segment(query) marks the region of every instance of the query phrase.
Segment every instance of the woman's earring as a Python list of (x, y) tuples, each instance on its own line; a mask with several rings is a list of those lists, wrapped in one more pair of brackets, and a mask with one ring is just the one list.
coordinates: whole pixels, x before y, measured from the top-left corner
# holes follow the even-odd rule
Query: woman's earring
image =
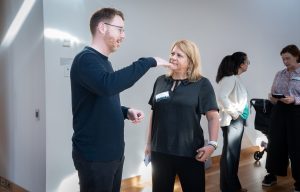
[(187, 76), (190, 77), (191, 75), (192, 70), (191, 67), (188, 67), (187, 72)]

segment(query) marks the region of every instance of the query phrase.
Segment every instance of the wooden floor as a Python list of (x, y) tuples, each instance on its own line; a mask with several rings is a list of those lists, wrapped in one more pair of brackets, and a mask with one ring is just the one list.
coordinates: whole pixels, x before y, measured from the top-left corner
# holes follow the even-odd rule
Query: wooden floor
[(0, 176), (0, 192), (28, 192), (28, 191), (17, 185), (6, 179), (5, 178)]
[[(263, 157), (258, 163), (254, 161), (253, 154), (258, 148), (254, 147), (243, 150), (241, 154), (241, 158), (239, 170), (239, 177), (243, 188), (247, 188), (249, 192), (293, 192), (293, 180), (290, 169), (289, 169), (287, 177), (277, 177), (277, 184), (270, 187), (262, 187), (261, 183), (266, 173), (265, 166), (265, 159), (267, 154), (265, 153)], [(212, 166), (206, 170), (206, 192), (220, 192), (219, 183), (219, 157), (214, 157), (212, 160)], [(139, 182), (139, 177), (132, 178), (122, 182), (121, 192), (151, 192), (151, 181)], [(182, 192), (179, 181), (177, 181), (174, 188), (174, 192)]]

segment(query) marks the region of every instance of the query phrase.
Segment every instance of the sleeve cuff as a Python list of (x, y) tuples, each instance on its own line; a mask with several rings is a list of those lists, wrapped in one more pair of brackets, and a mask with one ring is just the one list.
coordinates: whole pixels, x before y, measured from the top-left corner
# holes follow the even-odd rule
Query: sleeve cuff
[(294, 104), (296, 105), (300, 105), (300, 97), (295, 97), (295, 101)]
[(152, 57), (148, 58), (150, 59), (152, 64), (151, 67), (156, 67), (157, 65), (157, 64), (156, 60)]
[(122, 111), (124, 119), (128, 119), (127, 113), (128, 115), (128, 109), (130, 109), (124, 106), (121, 106)]

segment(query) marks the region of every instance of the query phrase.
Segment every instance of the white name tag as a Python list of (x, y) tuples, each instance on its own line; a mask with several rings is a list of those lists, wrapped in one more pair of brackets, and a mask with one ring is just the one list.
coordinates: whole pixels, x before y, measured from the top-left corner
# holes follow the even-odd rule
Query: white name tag
[(160, 93), (155, 96), (155, 100), (158, 101), (160, 100), (169, 98), (169, 92), (168, 91)]
[(300, 77), (292, 77), (292, 80), (295, 80), (300, 81)]

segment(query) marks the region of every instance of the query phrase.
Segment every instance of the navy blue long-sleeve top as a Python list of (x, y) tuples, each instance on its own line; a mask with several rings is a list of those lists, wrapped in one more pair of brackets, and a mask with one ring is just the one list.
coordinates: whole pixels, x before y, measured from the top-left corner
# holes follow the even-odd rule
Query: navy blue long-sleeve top
[(107, 57), (90, 47), (85, 47), (74, 59), (71, 69), (70, 77), (71, 79), (72, 106), (73, 118), (73, 128), (74, 132), (72, 137), (73, 149), (81, 155), (87, 160), (94, 161), (111, 161), (123, 158), (125, 145), (124, 138), (124, 120), (127, 116), (128, 108), (121, 106), (120, 102), (119, 93), (124, 90), (130, 87), (148, 71), (152, 67), (156, 67), (156, 62), (154, 58), (142, 58), (128, 66), (115, 72), (110, 62)]

